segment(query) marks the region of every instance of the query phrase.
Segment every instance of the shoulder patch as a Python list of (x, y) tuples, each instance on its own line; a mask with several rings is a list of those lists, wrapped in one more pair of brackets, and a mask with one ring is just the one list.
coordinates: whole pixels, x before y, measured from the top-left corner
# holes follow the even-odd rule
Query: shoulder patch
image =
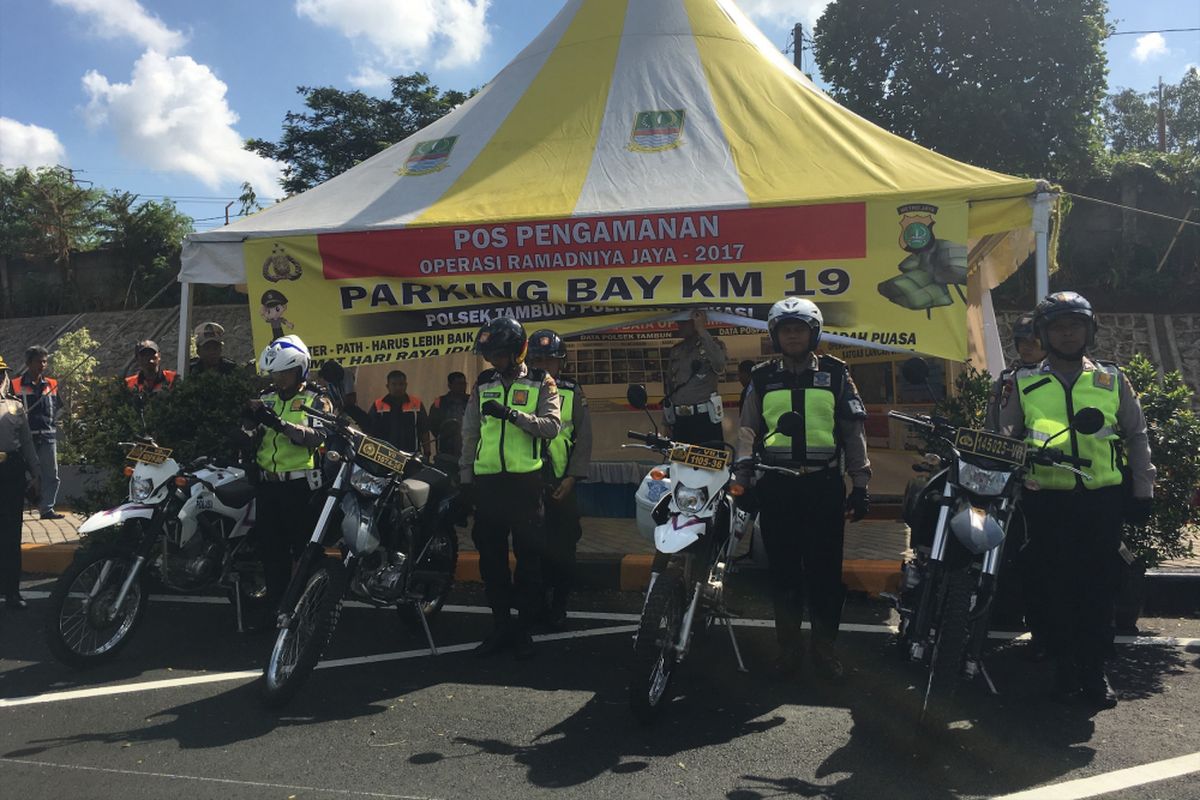
[(826, 371), (821, 371), (813, 373), (813, 387), (828, 388), (832, 386), (832, 377), (830, 373)]
[(1095, 387), (1112, 391), (1116, 385), (1115, 376), (1115, 372), (1112, 372), (1107, 369), (1101, 368), (1093, 372), (1093, 382)]

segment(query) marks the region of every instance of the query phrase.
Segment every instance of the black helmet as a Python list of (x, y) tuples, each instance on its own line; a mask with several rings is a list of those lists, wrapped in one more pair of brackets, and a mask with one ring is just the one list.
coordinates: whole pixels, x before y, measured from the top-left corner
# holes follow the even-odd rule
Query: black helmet
[(529, 336), (528, 355), (532, 358), (552, 358), (563, 359), (567, 358), (567, 349), (564, 341), (555, 331), (548, 329), (539, 329)]
[(1086, 347), (1090, 348), (1094, 346), (1098, 324), (1090, 302), (1080, 294), (1070, 291), (1063, 291), (1050, 294), (1037, 305), (1034, 314), (1034, 326), (1039, 336), (1043, 348), (1049, 350), (1049, 345), (1046, 334), (1046, 329), (1051, 320), (1068, 315), (1080, 315), (1088, 321), (1089, 331)]
[(476, 336), (474, 348), (474, 353), (488, 360), (490, 355), (508, 353), (515, 364), (523, 363), (526, 354), (527, 342), (524, 326), (513, 317), (502, 316), (493, 319), (481, 327)]
[(1037, 336), (1035, 325), (1035, 314), (1032, 312), (1027, 312), (1019, 317), (1012, 325), (1011, 334), (1014, 347), (1020, 340), (1033, 339)]

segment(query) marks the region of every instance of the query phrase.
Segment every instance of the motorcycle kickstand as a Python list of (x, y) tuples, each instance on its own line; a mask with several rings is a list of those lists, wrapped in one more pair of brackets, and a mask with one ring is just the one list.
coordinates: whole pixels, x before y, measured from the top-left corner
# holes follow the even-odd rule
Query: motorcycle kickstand
[(233, 578), (235, 598), (235, 607), (237, 627), (237, 632), (240, 634), (245, 634), (242, 599), (240, 588), (240, 573), (234, 572)]
[(981, 659), (978, 663), (979, 671), (986, 683), (989, 691), (992, 696), (999, 696), (1000, 693), (992, 680), (984, 662)]
[(420, 622), (432, 655), (437, 656), (439, 653), (435, 644), (425, 615), (419, 604), (413, 603), (412, 607)]
[(716, 618), (723, 622), (729, 634), (731, 644), (733, 648), (738, 665), (738, 671), (745, 674), (749, 672), (748, 668), (745, 666), (733, 628), (731, 615), (727, 612), (723, 612)]

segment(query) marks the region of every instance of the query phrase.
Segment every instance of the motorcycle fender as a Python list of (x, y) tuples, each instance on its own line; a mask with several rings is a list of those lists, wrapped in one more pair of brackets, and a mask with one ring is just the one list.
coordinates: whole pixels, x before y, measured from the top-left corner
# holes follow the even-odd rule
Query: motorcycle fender
[(654, 536), (656, 549), (660, 552), (671, 554), (679, 552), (696, 542), (706, 532), (706, 519), (679, 514), (673, 516), (665, 523), (656, 527)]
[(154, 506), (137, 503), (127, 503), (117, 507), (91, 515), (80, 527), (78, 533), (83, 534), (88, 534), (120, 524), (127, 520), (137, 518), (150, 518), (153, 514)]

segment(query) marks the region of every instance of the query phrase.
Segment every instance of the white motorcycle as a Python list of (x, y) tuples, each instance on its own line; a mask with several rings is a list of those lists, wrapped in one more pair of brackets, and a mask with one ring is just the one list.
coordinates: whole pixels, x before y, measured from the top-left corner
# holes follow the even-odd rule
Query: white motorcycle
[(249, 535), (255, 520), (254, 488), (246, 481), (244, 469), (214, 465), (202, 457), (183, 468), (171, 455), (172, 451), (147, 438), (137, 443), (122, 443), (128, 450), (129, 502), (89, 517), (79, 530), (87, 536), (111, 529), (111, 535), (80, 549), (70, 567), (60, 576), (51, 594), (50, 611), (44, 630), (48, 647), (59, 660), (76, 667), (88, 667), (112, 658), (129, 640), (145, 612), (149, 574), (169, 589), (190, 593), (216, 584), (225, 588), (235, 606), (238, 631), (245, 631), (247, 618), (257, 619), (266, 607), (264, 572)]
[[(747, 672), (732, 628), (732, 616), (724, 601), (724, 586), (728, 575), (735, 571), (734, 552), (742, 537), (753, 532), (754, 517), (736, 506), (741, 486), (731, 485), (733, 466), (728, 445), (719, 448), (674, 442), (657, 434), (628, 431), (628, 437), (642, 443), (623, 447), (640, 447), (664, 455), (668, 463), (651, 471), (651, 479), (669, 486), (652, 512), (657, 569), (652, 575), (635, 642), (629, 690), (631, 709), (640, 722), (651, 723), (669, 700), (671, 684), (677, 666), (687, 657), (695, 630), (722, 623), (726, 626), (740, 671)], [(636, 408), (646, 408), (646, 394), (642, 386), (631, 386), (626, 399)], [(793, 475), (795, 471), (760, 464), (752, 458), (738, 468), (777, 471)]]

